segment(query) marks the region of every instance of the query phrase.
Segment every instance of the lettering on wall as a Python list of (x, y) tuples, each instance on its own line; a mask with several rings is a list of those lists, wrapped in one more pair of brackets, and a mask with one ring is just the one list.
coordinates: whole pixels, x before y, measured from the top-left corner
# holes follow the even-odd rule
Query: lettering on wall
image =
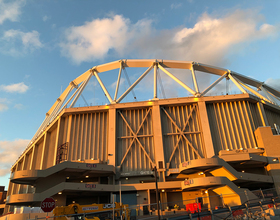
[(96, 164), (86, 163), (86, 167), (89, 168), (96, 168), (98, 166)]
[(96, 184), (85, 184), (85, 188), (91, 188), (89, 189), (93, 188), (96, 188)]

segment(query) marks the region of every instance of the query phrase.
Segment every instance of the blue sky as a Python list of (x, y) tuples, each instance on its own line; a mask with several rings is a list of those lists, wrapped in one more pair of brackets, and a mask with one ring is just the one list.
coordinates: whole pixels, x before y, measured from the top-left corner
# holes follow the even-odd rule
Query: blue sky
[[(71, 81), (90, 68), (97, 65), (121, 59), (165, 59), (195, 61), (226, 68), (268, 83), (279, 89), (280, 77), (277, 64), (280, 56), (280, 45), (279, 34), (280, 16), (279, 12), (280, 4), (279, 0), (263, 1), (254, 0), (242, 1), (203, 0), (173, 1), (169, 0), (153, 1), (106, 1), (67, 0), (52, 1), (18, 0), (14, 1), (0, 0), (0, 72), (1, 76), (0, 89), (0, 185), (8, 186), (9, 170), (14, 161), (22, 152), (42, 122), (46, 113), (61, 93)], [(94, 104), (106, 104), (106, 98), (101, 96)]]

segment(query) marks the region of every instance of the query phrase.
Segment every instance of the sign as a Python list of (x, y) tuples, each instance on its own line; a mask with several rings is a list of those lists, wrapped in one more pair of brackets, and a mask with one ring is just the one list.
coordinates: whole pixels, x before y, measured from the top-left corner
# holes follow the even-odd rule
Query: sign
[(88, 211), (97, 210), (100, 208), (97, 206), (92, 206), (88, 207), (82, 207), (83, 212), (84, 211)]
[(96, 184), (85, 184), (85, 188), (90, 188), (88, 189), (96, 188)]
[[(113, 204), (104, 204), (103, 207), (104, 209), (108, 209), (113, 208)], [(115, 209), (115, 205), (114, 203), (114, 207)]]
[(188, 160), (187, 162), (183, 162), (182, 165), (182, 167), (186, 167), (190, 165), (190, 162)]
[(184, 185), (189, 185), (194, 183), (193, 179), (189, 179), (191, 180), (186, 180), (184, 181)]
[(148, 175), (152, 175), (155, 173), (152, 171), (147, 170), (149, 171), (133, 171), (129, 172), (121, 173), (121, 176), (139, 176)]
[(41, 203), (41, 209), (45, 212), (51, 212), (55, 207), (55, 200), (52, 198), (48, 198), (44, 199)]
[(96, 168), (98, 166), (96, 164), (86, 163), (86, 168)]

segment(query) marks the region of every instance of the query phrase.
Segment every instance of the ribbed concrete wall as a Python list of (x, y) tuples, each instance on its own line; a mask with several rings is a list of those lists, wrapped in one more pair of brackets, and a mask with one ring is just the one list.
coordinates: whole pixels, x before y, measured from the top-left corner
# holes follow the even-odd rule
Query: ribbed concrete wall
[[(106, 162), (107, 160), (107, 126), (108, 122), (107, 117), (107, 112), (93, 112), (91, 113), (79, 114), (75, 114), (69, 117), (71, 118), (65, 120), (67, 121), (71, 120), (71, 123), (64, 123), (63, 130), (62, 129), (63, 137), (63, 143), (68, 142), (68, 154), (67, 156), (68, 160), (82, 160), (89, 159), (98, 160)], [(69, 128), (70, 132), (66, 134), (65, 130), (66, 132)]]
[[(189, 104), (191, 105), (171, 106), (165, 106), (161, 108), (161, 113), (163, 134), (163, 138), (165, 159), (166, 163), (170, 163), (170, 168), (178, 168), (180, 163), (186, 161), (195, 159), (200, 158), (205, 156), (205, 151), (201, 137), (201, 132), (200, 123), (198, 115), (198, 109), (197, 104)], [(183, 132), (184, 136), (180, 134)]]
[(144, 108), (140, 109), (117, 110), (117, 135), (116, 158), (116, 165), (121, 167), (122, 172), (140, 171), (151, 170), (151, 162), (154, 162), (155, 152), (154, 153), (153, 134), (153, 127), (151, 115), (152, 115), (152, 110), (149, 108)]
[(279, 127), (280, 125), (280, 115), (279, 111), (277, 114), (277, 111), (274, 111), (268, 108), (265, 108), (265, 113), (270, 127), (271, 126), (273, 129), (274, 127), (274, 123), (278, 125)]
[[(261, 113), (256, 101), (241, 98), (230, 101), (223, 97), (218, 101), (213, 101), (209, 98), (207, 102), (200, 100), (206, 106), (207, 112), (201, 112), (195, 99), (188, 99), (184, 102), (176, 99), (157, 103), (157, 108), (146, 102), (134, 106), (135, 103), (129, 104), (117, 105), (109, 110), (105, 106), (101, 110), (96, 107), (82, 109), (78, 108), (70, 109), (51, 125), (32, 145), (12, 168), (13, 172), (23, 170), (45, 169), (55, 165), (57, 148), (64, 143), (68, 143), (67, 160), (74, 161), (92, 160), (106, 163), (109, 156), (114, 158), (116, 168), (121, 173), (129, 173), (130, 177), (142, 171), (150, 171), (156, 163), (159, 168), (162, 161), (162, 168), (172, 169), (176, 174), (176, 168), (179, 168), (179, 164), (185, 161), (201, 158), (206, 158), (206, 149), (213, 146), (216, 155), (222, 150), (244, 149), (257, 147), (254, 135), (256, 128), (262, 125), (261, 114), (265, 113), (271, 127), (275, 123), (280, 125), (280, 114), (267, 108)], [(32, 192), (32, 188), (11, 183), (9, 187), (9, 194), (25, 193)], [(108, 141), (113, 137), (115, 150), (113, 155), (108, 155)], [(208, 126), (202, 126), (201, 121), (209, 121), (208, 136), (212, 138), (213, 145), (210, 138), (204, 138)], [(115, 127), (109, 129), (109, 112), (111, 112), (111, 120), (115, 120)], [(164, 169), (160, 175), (165, 176)], [(156, 115), (152, 110), (157, 109)]]
[(255, 148), (256, 144), (253, 131), (259, 126), (262, 126), (259, 114), (257, 110), (257, 106), (247, 101), (235, 101), (233, 102), (227, 102), (211, 103), (207, 104), (207, 108), (209, 120), (213, 142), (216, 154), (218, 154), (220, 150), (227, 150), (225, 149), (233, 150), (242, 148), (244, 149), (251, 148)]

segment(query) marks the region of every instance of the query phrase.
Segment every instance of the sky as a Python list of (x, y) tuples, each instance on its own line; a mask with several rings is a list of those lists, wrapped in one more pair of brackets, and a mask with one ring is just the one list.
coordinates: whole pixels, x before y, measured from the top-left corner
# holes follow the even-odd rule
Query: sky
[[(279, 38), (280, 30), (280, 1), (276, 0), (267, 1), (253, 0), (244, 1), (200, 0), (173, 1), (169, 0), (154, 1), (112, 0), (95, 1), (83, 0), (47, 0), (43, 1), (29, 0), (0, 0), (0, 149), (0, 185), (8, 187), (10, 168), (25, 148), (41, 124), (46, 113), (70, 82), (83, 73), (94, 66), (122, 59), (162, 59), (194, 61), (225, 68), (267, 83), (275, 88), (280, 90), (280, 77), (277, 64), (280, 57), (280, 42)], [(99, 105), (107, 103), (106, 97), (100, 95), (97, 85), (93, 82), (91, 91), (94, 98), (88, 97), (90, 102)], [(109, 85), (116, 83), (105, 76), (102, 80)], [(165, 84), (166, 90), (171, 89)]]

